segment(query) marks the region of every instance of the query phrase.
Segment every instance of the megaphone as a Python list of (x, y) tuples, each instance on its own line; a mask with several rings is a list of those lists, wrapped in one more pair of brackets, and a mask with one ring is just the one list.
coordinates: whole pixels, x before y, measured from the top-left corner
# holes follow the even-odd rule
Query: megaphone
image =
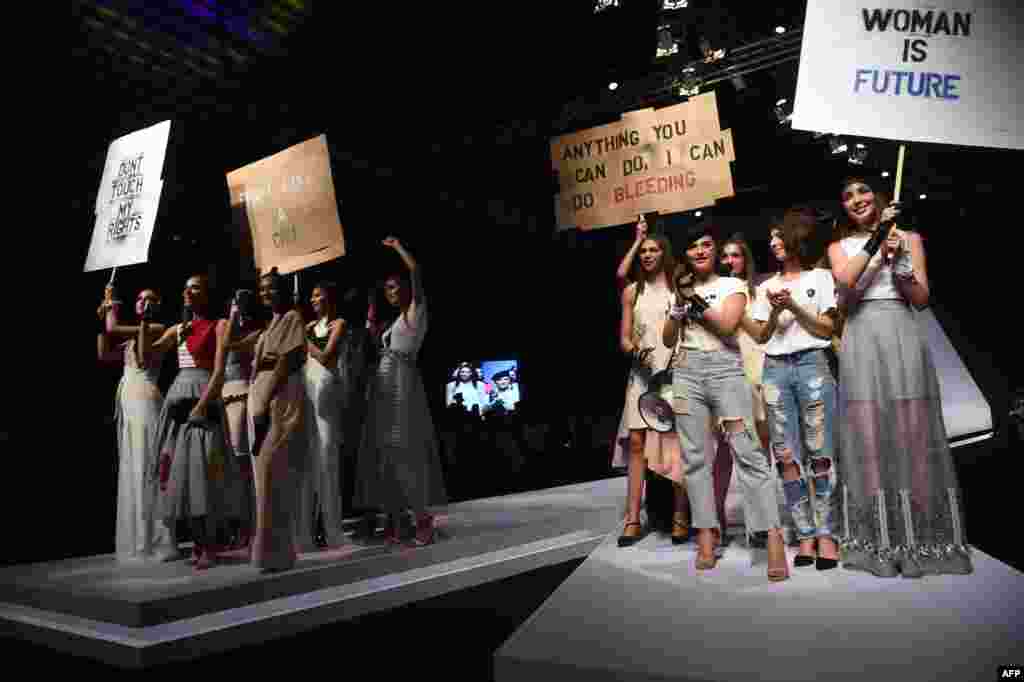
[(648, 389), (638, 398), (638, 407), (641, 417), (646, 425), (652, 430), (662, 433), (670, 432), (675, 429), (675, 415), (672, 403), (673, 396), (672, 377), (672, 369), (665, 369), (653, 376), (648, 383)]

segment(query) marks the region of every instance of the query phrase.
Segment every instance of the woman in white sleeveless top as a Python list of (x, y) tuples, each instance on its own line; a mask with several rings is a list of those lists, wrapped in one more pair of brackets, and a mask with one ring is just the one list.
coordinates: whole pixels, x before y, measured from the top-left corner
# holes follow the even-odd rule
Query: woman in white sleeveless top
[(623, 412), (613, 451), (613, 467), (628, 467), (625, 527), (618, 541), (620, 548), (635, 544), (643, 535), (640, 512), (645, 469), (650, 468), (653, 472), (671, 480), (674, 484), (675, 498), (672, 536), (675, 543), (686, 540), (689, 533), (688, 505), (683, 480), (681, 447), (675, 434), (661, 434), (649, 428), (640, 415), (638, 403), (654, 373), (667, 369), (672, 352), (661, 343), (661, 332), (671, 300), (669, 275), (675, 267), (671, 244), (665, 236), (646, 236), (646, 222), (638, 225), (638, 237), (634, 251), (639, 255), (633, 265), (634, 280), (622, 293), (622, 313), (620, 331), (620, 348), (632, 358)]
[(312, 549), (314, 518), (322, 516), (326, 545), (336, 547), (347, 543), (342, 527), (341, 450), (343, 440), (342, 421), (346, 391), (343, 385), (345, 369), (340, 351), (341, 340), (347, 332), (346, 320), (338, 316), (338, 290), (334, 282), (321, 282), (314, 287), (311, 296), (311, 304), (317, 319), (306, 326), (308, 356), (304, 368), (306, 434), (309, 447), (310, 466), (300, 489), (297, 522), (299, 526), (298, 544), (305, 551)]
[[(150, 512), (155, 499), (151, 488), (146, 485), (146, 471), (155, 464), (156, 453), (153, 442), (164, 398), (157, 384), (164, 355), (160, 350), (142, 354), (137, 341), (140, 325), (126, 325), (119, 319), (120, 303), (115, 300), (115, 290), (109, 285), (98, 312), (101, 323), (97, 348), (99, 361), (109, 363), (123, 363), (123, 374), (118, 386), (115, 403), (119, 460), (115, 544), (116, 557), (120, 560), (142, 559), (147, 558), (170, 559), (178, 556), (178, 550), (163, 524), (156, 523)], [(137, 296), (135, 311), (139, 318), (152, 318), (159, 306), (160, 296), (152, 289), (143, 289)], [(155, 339), (165, 331), (164, 324), (151, 324), (145, 333)]]
[(937, 375), (927, 342), (918, 325), (913, 308), (927, 307), (930, 293), (923, 242), (919, 234), (892, 228), (898, 209), (886, 203), (863, 178), (853, 178), (843, 182), (841, 198), (846, 220), (837, 227), (837, 240), (829, 246), (829, 257), (847, 312), (840, 353), (839, 412), (842, 536), (840, 545), (843, 567), (867, 571), (879, 577), (918, 577), (928, 574), (965, 574), (973, 571), (965, 535), (962, 501), (945, 430)]
[(408, 277), (393, 275), (384, 281), (384, 293), (392, 319), (378, 338), (380, 358), (368, 387), (368, 412), (358, 456), (354, 506), (363, 509), (383, 509), (388, 515), (387, 538), (395, 542), (403, 540), (402, 517), (411, 509), (415, 518), (415, 534), (411, 540), (416, 545), (432, 544), (435, 539), (434, 515), (430, 511), (448, 503), (440, 461), (438, 442), (417, 358), (428, 328), (428, 308), (418, 263), (397, 239), (388, 236), (382, 245), (395, 250), (407, 269)]

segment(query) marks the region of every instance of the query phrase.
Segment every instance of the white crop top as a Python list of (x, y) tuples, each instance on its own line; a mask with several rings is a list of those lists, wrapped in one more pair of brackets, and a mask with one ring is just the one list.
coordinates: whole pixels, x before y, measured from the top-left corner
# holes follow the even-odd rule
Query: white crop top
[[(896, 287), (892, 275), (892, 267), (884, 262), (877, 272), (871, 284), (863, 293), (862, 300), (869, 300), (902, 299), (902, 296)], [(860, 253), (870, 237), (866, 236), (855, 236), (842, 239), (840, 244), (848, 258), (852, 257)]]

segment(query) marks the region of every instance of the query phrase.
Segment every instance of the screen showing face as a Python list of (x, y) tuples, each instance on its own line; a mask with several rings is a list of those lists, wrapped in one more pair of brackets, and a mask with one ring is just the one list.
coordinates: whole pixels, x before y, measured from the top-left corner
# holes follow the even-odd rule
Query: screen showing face
[(519, 381), (519, 362), (513, 358), (504, 360), (464, 361), (454, 364), (449, 374), (446, 389), (446, 408), (456, 413), (466, 413), (478, 416), (482, 419), (493, 418), (514, 413), (518, 410), (521, 399), (521, 389)]

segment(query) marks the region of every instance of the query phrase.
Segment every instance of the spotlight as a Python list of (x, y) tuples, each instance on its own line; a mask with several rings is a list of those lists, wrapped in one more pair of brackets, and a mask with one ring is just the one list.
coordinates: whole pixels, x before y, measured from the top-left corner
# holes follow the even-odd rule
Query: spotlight
[(842, 138), (833, 136), (829, 140), (830, 149), (832, 154), (837, 155), (844, 153), (848, 150), (848, 146)]
[(778, 100), (775, 105), (774, 111), (779, 125), (785, 125), (791, 122), (792, 114), (792, 109), (788, 106), (788, 99), (784, 98)]
[(695, 217), (700, 218), (702, 215), (702, 211), (698, 210), (695, 213)]
[(668, 25), (659, 26), (658, 33), (658, 43), (655, 57), (660, 58), (678, 53), (679, 49), (678, 43), (675, 40)]
[(775, 27), (775, 33), (778, 34), (782, 34), (786, 32), (786, 28), (780, 25)]
[(881, 173), (881, 177), (886, 178), (890, 176), (890, 175), (889, 171), (884, 171)]
[(618, 83), (613, 81), (613, 82), (609, 83), (608, 88), (613, 91), (617, 89), (620, 85)]
[(682, 78), (676, 82), (679, 88), (678, 92), (679, 96), (695, 96), (700, 94), (701, 81), (696, 74), (696, 70), (692, 67), (687, 67), (683, 72)]
[(922, 193), (922, 194), (919, 195), (919, 199), (922, 200), (928, 199), (927, 198), (927, 194)]
[(850, 164), (859, 166), (863, 164), (868, 155), (867, 149), (862, 145), (858, 145), (855, 149), (851, 151), (848, 160)]
[(612, 7), (619, 7), (619, 0), (594, 0), (594, 14), (599, 13)]
[(678, 9), (687, 8), (688, 6), (688, 0), (663, 0), (662, 7), (664, 11), (670, 11)]

